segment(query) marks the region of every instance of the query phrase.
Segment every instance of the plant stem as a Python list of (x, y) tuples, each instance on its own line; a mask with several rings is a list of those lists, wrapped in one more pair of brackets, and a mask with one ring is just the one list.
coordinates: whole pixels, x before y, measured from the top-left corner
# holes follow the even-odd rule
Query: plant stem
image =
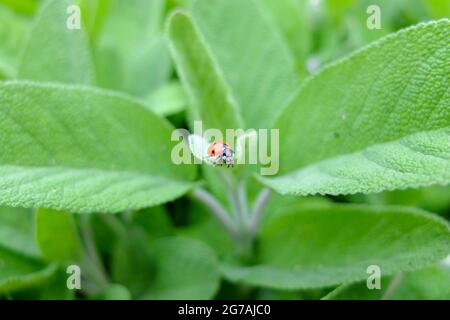
[(400, 272), (393, 278), (389, 284), (389, 285), (382, 297), (381, 300), (388, 300), (392, 295), (395, 291), (401, 282), (403, 278), (403, 274), (404, 273)]
[(247, 192), (245, 182), (241, 182), (238, 186), (237, 193), (237, 201), (239, 209), (240, 209), (241, 219), (242, 224), (247, 228), (248, 226), (249, 220), (249, 215), (247, 201)]
[(99, 216), (103, 221), (106, 224), (113, 230), (113, 232), (120, 236), (124, 235), (126, 232), (126, 230), (123, 224), (120, 219), (116, 215), (112, 214), (103, 214)]
[(81, 262), (81, 266), (82, 270), (81, 279), (82, 283), (81, 290), (88, 295), (92, 295), (97, 293), (101, 290), (106, 287), (107, 283), (105, 283), (103, 278), (97, 267), (89, 257), (85, 257), (85, 259)]
[(232, 215), (236, 221), (240, 233), (241, 232), (247, 232), (248, 224), (247, 217), (248, 219), (248, 214), (244, 199), (246, 198), (245, 189), (244, 187), (243, 189), (241, 183), (236, 190), (231, 188), (228, 194), (228, 199), (231, 205), (232, 211)]
[(265, 207), (270, 197), (271, 192), (269, 188), (264, 188), (259, 194), (254, 204), (251, 215), (249, 229), (250, 237), (253, 241), (254, 236), (255, 237), (258, 230)]
[(209, 208), (210, 210), (223, 225), (230, 234), (234, 239), (239, 239), (238, 231), (233, 223), (224, 207), (208, 192), (202, 188), (197, 188), (191, 192), (191, 196), (199, 201)]
[(82, 224), (81, 228), (81, 232), (84, 244), (87, 252), (85, 262), (91, 276), (94, 276), (96, 281), (99, 288), (105, 287), (109, 282), (107, 274), (96, 248), (93, 236), (92, 228), (90, 223), (89, 216), (86, 216)]
[(231, 207), (231, 215), (234, 220), (235, 224), (235, 225), (239, 226), (240, 224), (240, 216), (239, 209), (238, 205), (237, 200), (233, 191), (229, 191), (227, 194), (227, 196), (229, 203)]

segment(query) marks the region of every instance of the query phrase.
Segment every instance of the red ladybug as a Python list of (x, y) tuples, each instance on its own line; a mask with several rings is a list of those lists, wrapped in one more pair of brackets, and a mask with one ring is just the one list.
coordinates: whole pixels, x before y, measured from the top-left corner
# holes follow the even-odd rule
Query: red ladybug
[(208, 148), (208, 155), (213, 159), (215, 163), (220, 165), (225, 164), (229, 167), (229, 166), (233, 166), (234, 162), (234, 152), (231, 148), (229, 144), (223, 141), (219, 141), (211, 144)]

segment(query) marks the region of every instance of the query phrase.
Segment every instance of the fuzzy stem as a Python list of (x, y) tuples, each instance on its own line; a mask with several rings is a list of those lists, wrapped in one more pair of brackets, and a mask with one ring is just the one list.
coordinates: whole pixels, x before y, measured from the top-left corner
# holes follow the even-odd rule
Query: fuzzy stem
[(227, 191), (227, 196), (229, 203), (231, 207), (231, 214), (235, 222), (239, 227), (240, 223), (240, 217), (239, 208), (237, 200), (233, 191), (229, 191), (228, 193)]
[(249, 232), (252, 240), (255, 236), (258, 230), (265, 207), (270, 197), (271, 192), (269, 188), (264, 188), (259, 194), (255, 202), (252, 210), (249, 228)]
[(381, 300), (388, 300), (392, 295), (395, 291), (401, 282), (403, 278), (403, 273), (400, 272), (393, 278), (389, 284), (389, 285), (382, 297)]
[(234, 239), (238, 238), (238, 232), (235, 225), (233, 223), (224, 207), (216, 200), (214, 196), (213, 196), (203, 188), (197, 188), (191, 192), (191, 196), (199, 201), (209, 208), (210, 210), (216, 217), (224, 226)]
[(247, 199), (246, 187), (245, 182), (241, 182), (238, 187), (237, 194), (237, 200), (241, 215), (241, 223), (245, 225), (247, 228), (249, 221), (248, 222), (249, 217)]
[(109, 279), (106, 272), (101, 259), (98, 253), (93, 237), (93, 233), (89, 218), (89, 216), (85, 216), (81, 227), (81, 231), (82, 237), (87, 253), (85, 264), (86, 262), (91, 275), (95, 275), (96, 282), (99, 287), (105, 287), (109, 283)]
[[(100, 217), (105, 224), (109, 226), (116, 235), (121, 236), (125, 234), (126, 232), (125, 226), (124, 226), (119, 217), (113, 214), (101, 214)], [(126, 216), (126, 219), (130, 219), (129, 214), (127, 218)]]

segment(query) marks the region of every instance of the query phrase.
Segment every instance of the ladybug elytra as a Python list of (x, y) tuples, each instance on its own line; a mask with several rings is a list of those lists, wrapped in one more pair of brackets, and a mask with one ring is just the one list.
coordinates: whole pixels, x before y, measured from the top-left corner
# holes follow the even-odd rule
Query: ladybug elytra
[(228, 143), (222, 141), (218, 141), (213, 143), (209, 146), (207, 151), (209, 156), (210, 157), (215, 160), (216, 163), (220, 165), (225, 164), (229, 167), (229, 166), (233, 166), (234, 162), (234, 151), (233, 151)]

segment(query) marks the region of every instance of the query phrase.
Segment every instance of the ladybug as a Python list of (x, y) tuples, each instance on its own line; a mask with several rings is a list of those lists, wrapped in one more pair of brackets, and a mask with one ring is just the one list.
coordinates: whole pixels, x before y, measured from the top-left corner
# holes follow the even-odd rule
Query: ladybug
[(210, 158), (214, 163), (221, 165), (226, 164), (227, 166), (228, 167), (233, 166), (234, 162), (234, 152), (231, 148), (230, 145), (225, 142), (221, 141), (217, 142), (214, 142), (209, 146), (207, 151)]

